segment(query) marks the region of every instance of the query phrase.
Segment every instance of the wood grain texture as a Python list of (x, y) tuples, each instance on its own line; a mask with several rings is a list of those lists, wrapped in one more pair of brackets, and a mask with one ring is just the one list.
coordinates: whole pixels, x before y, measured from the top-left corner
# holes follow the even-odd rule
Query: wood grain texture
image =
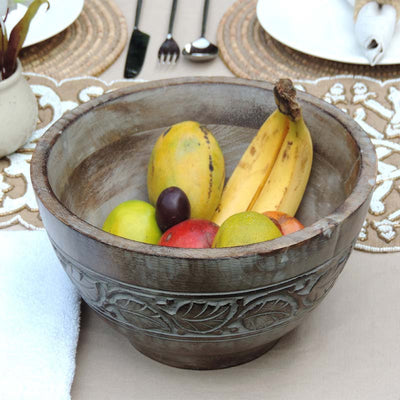
[[(309, 185), (299, 213), (306, 226), (303, 230), (276, 240), (242, 247), (219, 249), (176, 249), (139, 243), (108, 234), (99, 229), (107, 213), (118, 203), (129, 198), (146, 198), (146, 167), (152, 146), (160, 133), (171, 124), (192, 119), (207, 125), (214, 133), (223, 150), (229, 175), (257, 129), (275, 108), (271, 85), (264, 82), (227, 78), (184, 78), (140, 84), (111, 92), (77, 108), (59, 120), (40, 140), (32, 160), (32, 179), (44, 225), (64, 267), (88, 304), (126, 335), (136, 348), (159, 361), (184, 368), (205, 369), (226, 367), (247, 361), (266, 351), (278, 338), (292, 329), (321, 301), (332, 286), (349, 256), (366, 215), (376, 171), (375, 152), (369, 140), (354, 121), (336, 108), (307, 94), (298, 94), (314, 143), (315, 160)], [(203, 312), (205, 319), (198, 318)]]

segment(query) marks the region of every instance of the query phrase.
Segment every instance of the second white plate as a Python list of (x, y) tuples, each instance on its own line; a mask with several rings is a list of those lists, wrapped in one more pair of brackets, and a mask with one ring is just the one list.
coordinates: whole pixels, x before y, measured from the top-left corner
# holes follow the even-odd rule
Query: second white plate
[[(42, 5), (31, 22), (29, 30), (25, 41), (23, 47), (26, 47), (37, 43), (47, 39), (61, 32), (73, 23), (79, 16), (83, 8), (84, 0), (49, 0), (50, 7), (46, 12), (46, 6)], [(6, 23), (6, 28), (9, 35), (12, 29), (21, 19), (25, 13), (27, 7), (18, 5), (17, 9), (11, 12), (8, 17)]]
[[(369, 64), (356, 40), (354, 32), (353, 10), (347, 0), (258, 0), (257, 7), (257, 17), (264, 30), (275, 39), (291, 48), (310, 55), (329, 60), (355, 64)], [(381, 65), (400, 64), (400, 31), (398, 23), (397, 28), (389, 49), (379, 64)]]

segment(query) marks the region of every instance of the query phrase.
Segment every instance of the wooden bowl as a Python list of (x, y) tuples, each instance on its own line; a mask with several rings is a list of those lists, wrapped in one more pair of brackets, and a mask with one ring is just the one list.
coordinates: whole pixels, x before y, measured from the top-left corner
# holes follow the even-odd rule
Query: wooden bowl
[(182, 368), (205, 369), (223, 368), (246, 362), (264, 353), (282, 336), (297, 326), (323, 299), (342, 270), (356, 240), (367, 212), (376, 172), (375, 151), (368, 138), (349, 116), (325, 102), (304, 93), (298, 93), (305, 120), (312, 134), (315, 154), (311, 178), (298, 215), (306, 226), (302, 231), (268, 242), (232, 248), (212, 249), (179, 249), (144, 244), (108, 234), (100, 229), (107, 214), (120, 202), (130, 199), (147, 199), (146, 174), (149, 155), (157, 137), (170, 125), (185, 120), (196, 120), (209, 127), (219, 142), (224, 153), (229, 176), (254, 134), (271, 112), (276, 109), (270, 83), (219, 77), (215, 78), (183, 78), (139, 84), (106, 94), (74, 109), (51, 127), (38, 143), (32, 162), (31, 175), (44, 225), (61, 263), (88, 305), (126, 336), (137, 350), (160, 362)]

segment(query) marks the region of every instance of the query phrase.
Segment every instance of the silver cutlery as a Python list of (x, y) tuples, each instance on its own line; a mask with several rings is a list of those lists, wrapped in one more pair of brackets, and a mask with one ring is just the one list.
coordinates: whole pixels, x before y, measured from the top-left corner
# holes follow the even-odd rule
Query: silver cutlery
[(176, 41), (172, 38), (172, 33), (175, 17), (178, 0), (173, 0), (172, 5), (169, 22), (168, 32), (167, 36), (165, 40), (161, 45), (158, 52), (158, 58), (161, 63), (174, 64), (178, 61), (180, 53), (180, 49)]
[(202, 23), (201, 34), (199, 38), (190, 43), (186, 44), (182, 52), (183, 56), (192, 61), (198, 62), (202, 62), (211, 60), (217, 57), (218, 53), (218, 47), (205, 38), (205, 34), (208, 12), (209, 4), (209, 0), (205, 0), (204, 2)]

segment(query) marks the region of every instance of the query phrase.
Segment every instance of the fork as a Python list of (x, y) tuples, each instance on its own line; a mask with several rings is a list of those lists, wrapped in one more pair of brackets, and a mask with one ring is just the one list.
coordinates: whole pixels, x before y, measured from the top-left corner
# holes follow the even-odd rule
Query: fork
[(159, 61), (163, 64), (167, 63), (168, 64), (174, 64), (178, 61), (180, 53), (180, 49), (176, 41), (173, 39), (172, 34), (173, 27), (175, 16), (178, 0), (173, 0), (172, 5), (169, 22), (168, 32), (167, 36), (165, 40), (161, 45), (158, 52), (158, 57)]

